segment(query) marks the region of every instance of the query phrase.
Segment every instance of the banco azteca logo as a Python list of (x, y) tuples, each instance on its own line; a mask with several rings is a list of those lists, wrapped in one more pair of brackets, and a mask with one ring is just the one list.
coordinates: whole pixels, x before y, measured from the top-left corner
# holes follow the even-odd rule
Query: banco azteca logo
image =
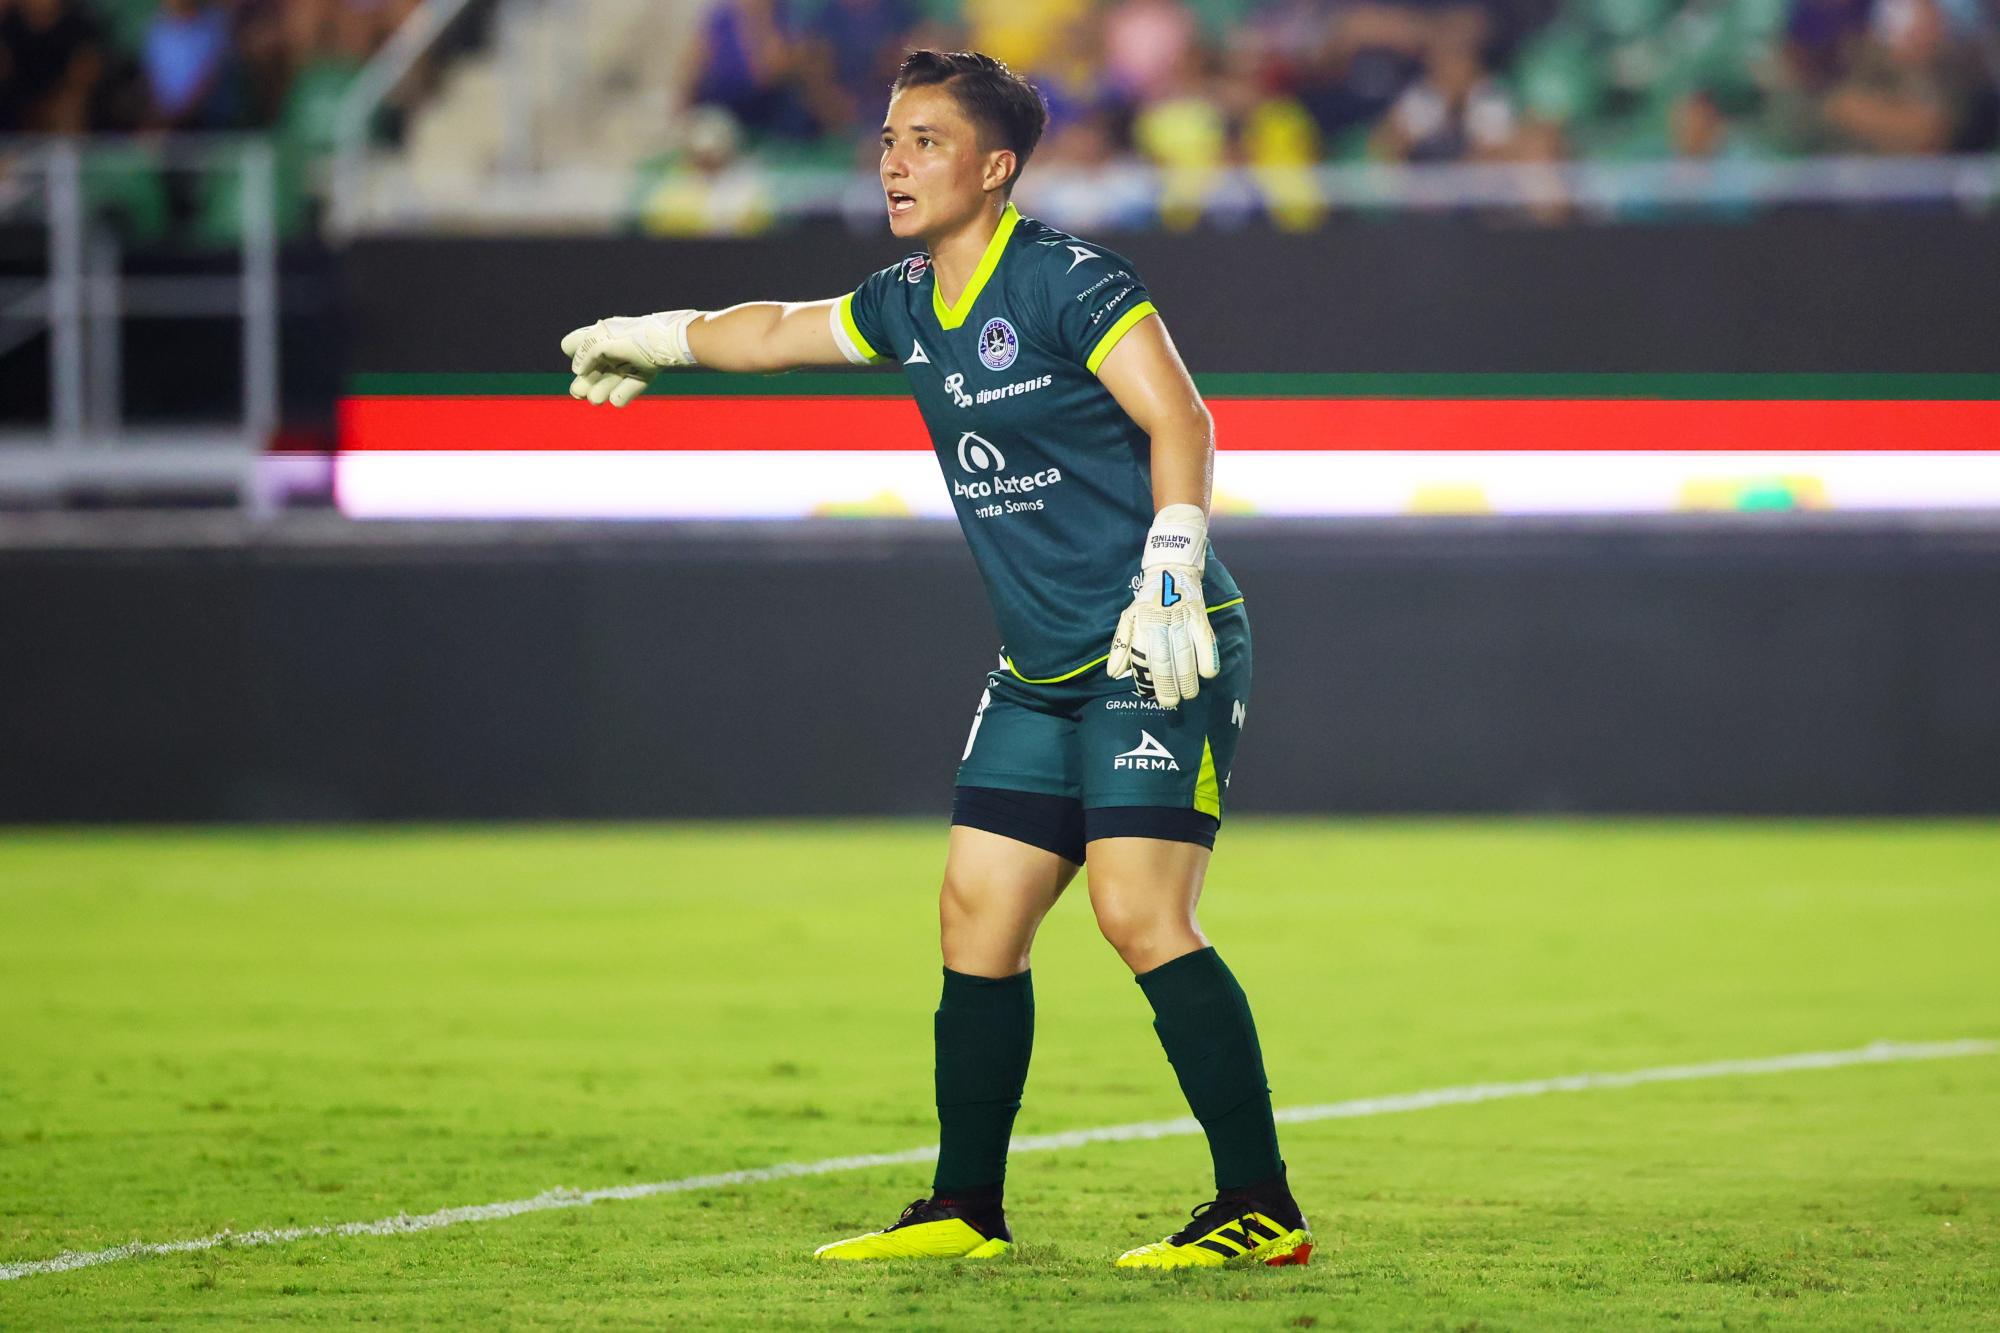
[(988, 471), (999, 472), (1007, 466), (1003, 454), (992, 442), (973, 432), (968, 431), (961, 435), (957, 444), (957, 459), (962, 470), (969, 473)]

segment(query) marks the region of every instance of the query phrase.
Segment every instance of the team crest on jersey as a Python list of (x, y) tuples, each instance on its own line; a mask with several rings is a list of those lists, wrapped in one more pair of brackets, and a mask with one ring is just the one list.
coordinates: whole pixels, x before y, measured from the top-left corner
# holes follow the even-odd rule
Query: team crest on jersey
[(986, 323), (980, 332), (978, 352), (981, 361), (989, 370), (1000, 371), (1012, 365), (1017, 358), (1019, 347), (1016, 332), (1007, 319), (995, 317)]
[(914, 285), (920, 282), (930, 263), (928, 255), (920, 254), (911, 257), (906, 261), (904, 277), (907, 282)]

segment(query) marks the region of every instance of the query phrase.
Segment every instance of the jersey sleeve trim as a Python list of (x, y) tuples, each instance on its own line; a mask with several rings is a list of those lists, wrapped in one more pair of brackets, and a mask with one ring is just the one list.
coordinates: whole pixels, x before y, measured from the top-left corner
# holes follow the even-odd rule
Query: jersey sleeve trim
[(1098, 341), (1086, 360), (1086, 370), (1095, 375), (1105, 359), (1130, 329), (1147, 316), (1158, 313), (1151, 301), (1141, 301), (1117, 320)]
[(829, 323), (835, 341), (846, 360), (855, 365), (869, 364), (885, 359), (872, 346), (858, 328), (852, 312), (853, 292), (840, 297), (829, 311)]

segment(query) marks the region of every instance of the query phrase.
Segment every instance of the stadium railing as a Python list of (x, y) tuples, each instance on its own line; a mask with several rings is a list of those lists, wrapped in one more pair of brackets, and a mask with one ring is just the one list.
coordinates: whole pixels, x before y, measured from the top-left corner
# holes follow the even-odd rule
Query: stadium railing
[[(0, 500), (42, 499), (81, 485), (134, 481), (166, 489), (194, 487), (254, 496), (258, 458), (277, 425), (279, 412), (279, 246), (276, 155), (266, 138), (238, 135), (182, 135), (163, 137), (0, 137), (0, 224), (17, 234), (16, 260), (0, 278), (0, 355), (26, 350), (37, 338), (47, 337), (47, 406), (42, 418), (18, 401), (0, 422)], [(238, 323), (241, 386), (233, 416), (146, 426), (126, 419), (125, 335), (131, 321), (219, 320)], [(203, 261), (148, 263), (144, 272), (127, 271), (125, 238), (173, 215), (202, 242)], [(235, 252), (233, 271), (213, 262), (216, 245)]]

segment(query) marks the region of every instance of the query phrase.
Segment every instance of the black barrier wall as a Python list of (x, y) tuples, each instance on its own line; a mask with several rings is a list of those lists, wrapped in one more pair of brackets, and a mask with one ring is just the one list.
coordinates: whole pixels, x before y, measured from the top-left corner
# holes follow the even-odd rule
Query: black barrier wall
[[(338, 537), (0, 552), (0, 818), (11, 821), (583, 817), (920, 813), (945, 818), (952, 775), (995, 647), (979, 584), (953, 527), (840, 525), (835, 536), (606, 527), (518, 540), (517, 530), (362, 529)], [(1218, 543), (1247, 592), (1257, 643), (1257, 680), (1229, 799), (1232, 811), (1479, 811), (1881, 813), (2000, 812), (2000, 534), (1772, 516), (1705, 531), (1682, 526), (1464, 523), (1218, 526)]]
[[(1505, 228), (1464, 217), (1403, 217), (1341, 222), (1301, 236), (1267, 231), (1102, 236), (1144, 276), (1190, 367), (1198, 373), (1259, 372), (1959, 372), (2000, 372), (2000, 220), (1948, 213), (1801, 211), (1736, 223)], [(343, 259), (356, 372), (561, 372), (558, 339), (572, 327), (609, 314), (839, 295), (910, 248), (892, 238), (822, 228), (759, 241), (655, 241), (637, 238), (371, 240), (353, 245)]]

